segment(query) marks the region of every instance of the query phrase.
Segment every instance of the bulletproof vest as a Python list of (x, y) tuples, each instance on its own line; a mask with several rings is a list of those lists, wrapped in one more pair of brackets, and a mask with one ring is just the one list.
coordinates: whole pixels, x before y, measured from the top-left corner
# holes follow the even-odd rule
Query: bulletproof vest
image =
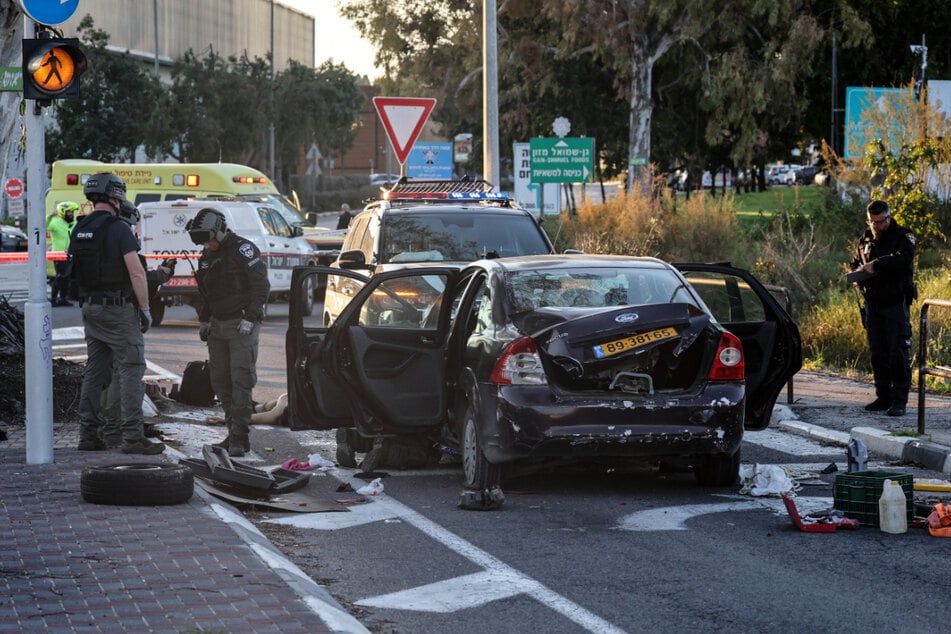
[(97, 217), (90, 216), (84, 219), (76, 226), (72, 235), (69, 250), (69, 274), (83, 290), (123, 290), (131, 287), (128, 272), (123, 261), (107, 261), (106, 252), (106, 237), (112, 223), (120, 219), (111, 215), (105, 214)]

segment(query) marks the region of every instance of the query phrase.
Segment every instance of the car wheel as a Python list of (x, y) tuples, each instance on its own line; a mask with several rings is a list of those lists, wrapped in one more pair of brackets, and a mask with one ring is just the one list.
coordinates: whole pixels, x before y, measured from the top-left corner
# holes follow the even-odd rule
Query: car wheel
[(152, 319), (152, 327), (160, 326), (163, 320), (166, 306), (162, 300), (158, 299), (152, 299), (150, 302), (150, 311)]
[(184, 465), (161, 463), (126, 463), (101, 466), (86, 467), (82, 472), (80, 486), (82, 498), (89, 503), (128, 506), (156, 506), (180, 504), (188, 501), (193, 496), (194, 478), (192, 470)]
[(502, 475), (501, 467), (488, 461), (485, 456), (479, 440), (474, 407), (470, 404), (466, 412), (463, 424), (461, 449), (464, 481), (465, 488), (481, 490), (492, 489), (501, 485)]
[(735, 484), (738, 480), (740, 459), (740, 451), (738, 448), (733, 454), (724, 453), (705, 456), (699, 464), (695, 466), (695, 476), (699, 486), (712, 487), (723, 487)]

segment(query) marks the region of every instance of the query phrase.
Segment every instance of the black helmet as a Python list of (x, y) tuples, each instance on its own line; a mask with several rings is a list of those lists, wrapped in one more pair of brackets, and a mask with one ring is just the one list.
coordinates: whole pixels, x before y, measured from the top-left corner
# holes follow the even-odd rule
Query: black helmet
[(195, 244), (203, 244), (208, 242), (213, 239), (219, 242), (224, 240), (227, 230), (226, 220), (224, 216), (220, 211), (210, 208), (203, 208), (197, 213), (195, 217), (186, 224), (186, 230)]
[(126, 195), (127, 188), (123, 180), (116, 175), (111, 173), (101, 173), (88, 177), (84, 186), (83, 192), (87, 199), (93, 202), (108, 202), (109, 199), (116, 199), (127, 202)]
[(122, 200), (117, 216), (132, 226), (136, 225), (141, 219), (140, 213), (137, 207), (131, 202), (127, 200)]

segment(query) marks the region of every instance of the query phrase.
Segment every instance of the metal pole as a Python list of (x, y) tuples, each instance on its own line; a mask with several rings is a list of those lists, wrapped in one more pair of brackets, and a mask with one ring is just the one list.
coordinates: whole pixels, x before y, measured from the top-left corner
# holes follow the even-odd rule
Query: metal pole
[(158, 11), (157, 4), (158, 0), (153, 0), (154, 37), (155, 48), (154, 57), (154, 73), (156, 78), (158, 78), (160, 73), (159, 68), (159, 40), (158, 17)]
[(836, 117), (837, 95), (837, 56), (836, 35), (834, 31), (832, 34), (831, 83), (831, 124), (830, 145), (833, 152), (837, 152), (837, 124)]
[(269, 167), (271, 180), (275, 182), (275, 139), (274, 106), (275, 74), (274, 30), (274, 0), (271, 0), (270, 7), (270, 35), (271, 69), (270, 100), (269, 152)]
[[(27, 182), (26, 192), (29, 275), (29, 296), (24, 308), (25, 324), (26, 459), (27, 464), (51, 464), (53, 460), (52, 374), (52, 339), (51, 308), (46, 291), (46, 250), (45, 205), (43, 200), (45, 171), (45, 128), (43, 110), (34, 102), (28, 101), (25, 114)], [(24, 14), (24, 38), (35, 31), (35, 22)]]
[(500, 181), (499, 154), (498, 74), (497, 49), (497, 0), (485, 0), (483, 12), (483, 89), (484, 111), (483, 115), (484, 157), (483, 171), (484, 177), (498, 189)]

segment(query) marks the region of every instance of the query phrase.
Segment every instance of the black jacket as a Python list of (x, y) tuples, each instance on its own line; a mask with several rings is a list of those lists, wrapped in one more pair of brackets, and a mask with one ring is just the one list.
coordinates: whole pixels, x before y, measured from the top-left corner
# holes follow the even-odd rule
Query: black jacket
[(873, 262), (874, 273), (872, 277), (856, 284), (868, 303), (878, 306), (889, 306), (904, 302), (908, 304), (918, 295), (913, 279), (914, 262), (917, 246), (915, 237), (911, 230), (899, 225), (893, 218), (887, 229), (879, 234), (878, 238), (874, 237), (871, 229), (867, 229), (857, 245), (851, 261), (851, 269), (854, 270), (868, 262)]
[(246, 239), (229, 230), (217, 250), (203, 249), (196, 274), (199, 290), (203, 300), (199, 316), (200, 322), (207, 322), (212, 317), (220, 320), (231, 319), (243, 319), (253, 322), (261, 321), (270, 289), (266, 265), (257, 247)]

